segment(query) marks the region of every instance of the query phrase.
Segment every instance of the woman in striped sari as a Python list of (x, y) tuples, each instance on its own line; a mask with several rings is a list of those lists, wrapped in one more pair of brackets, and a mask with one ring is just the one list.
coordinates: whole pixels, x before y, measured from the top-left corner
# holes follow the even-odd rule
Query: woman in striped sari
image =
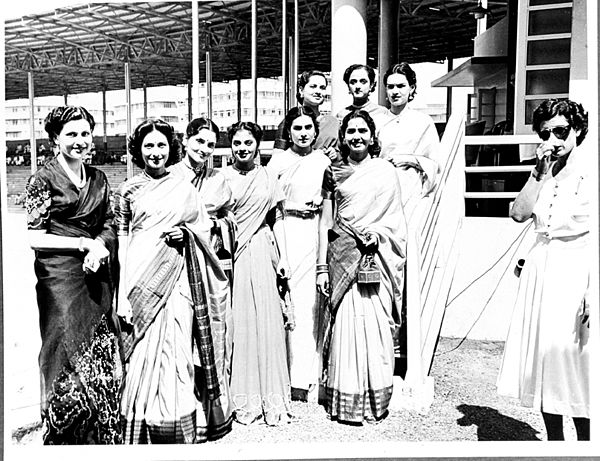
[(120, 314), (132, 324), (131, 332), (123, 339), (127, 370), (120, 409), (125, 423), (125, 443), (193, 443), (219, 437), (229, 432), (231, 426), (223, 411), (228, 405), (228, 390), (224, 372), (225, 337), (222, 329), (213, 320), (225, 318), (222, 311), (229, 295), (227, 280), (209, 243), (210, 220), (192, 184), (166, 171), (166, 165), (177, 154), (177, 144), (172, 127), (161, 120), (146, 120), (138, 126), (130, 139), (129, 148), (134, 162), (145, 170), (121, 185), (115, 200), (115, 216), (118, 228), (121, 271), (118, 301)]
[(326, 171), (323, 183), (324, 200), (320, 223), (319, 263), (317, 267), (317, 285), (322, 293), (329, 296), (331, 312), (331, 325), (326, 337), (324, 365), (326, 371), (325, 392), (325, 409), (334, 420), (351, 423), (375, 422), (385, 418), (391, 397), (394, 362), (393, 334), (402, 303), (403, 269), (405, 261), (406, 223), (402, 206), (398, 179), (394, 168), (388, 161), (371, 157), (377, 150), (374, 122), (366, 111), (359, 110), (345, 115), (340, 132), (340, 142), (343, 159), (332, 164)]

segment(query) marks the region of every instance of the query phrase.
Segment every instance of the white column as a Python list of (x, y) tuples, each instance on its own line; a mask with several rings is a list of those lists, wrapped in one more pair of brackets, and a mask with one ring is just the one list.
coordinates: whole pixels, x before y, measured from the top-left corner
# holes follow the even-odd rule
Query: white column
[(28, 93), (29, 99), (30, 121), (30, 150), (31, 170), (31, 174), (34, 174), (37, 170), (37, 157), (35, 129), (35, 110), (34, 97), (35, 97), (33, 72), (29, 71), (28, 74)]
[[(481, 18), (477, 19), (477, 30), (476, 34), (479, 35), (486, 31), (487, 27), (487, 15), (483, 15)], [(480, 1), (481, 7), (488, 9), (487, 8), (488, 4), (487, 0), (482, 0)]]
[(354, 64), (365, 64), (367, 56), (367, 32), (366, 28), (367, 12), (367, 0), (332, 0), (331, 60), (332, 111), (333, 115), (352, 102), (347, 86), (343, 80), (343, 73), (348, 66)]
[(107, 129), (107, 110), (106, 93), (107, 89), (105, 84), (103, 84), (102, 91), (102, 106), (103, 140), (103, 149), (106, 155), (108, 156)]
[(195, 101), (192, 106), (192, 119), (197, 117), (201, 114), (200, 105), (201, 98), (200, 98), (199, 57), (199, 13), (197, 0), (193, 0), (192, 3), (192, 84)]
[(252, 106), (253, 116), (252, 120), (256, 123), (258, 123), (258, 98), (257, 75), (257, 4), (257, 0), (252, 0), (251, 5), (251, 71), (252, 93)]
[(131, 87), (130, 74), (129, 61), (124, 64), (125, 91), (126, 103), (126, 149), (127, 153), (126, 157), (127, 161), (127, 178), (131, 178), (133, 175), (133, 164), (131, 158), (129, 154), (129, 138), (132, 132), (132, 123), (131, 100)]
[(283, 113), (286, 114), (289, 109), (289, 100), (288, 96), (289, 88), (289, 82), (288, 61), (287, 57), (288, 51), (288, 46), (287, 39), (288, 41), (287, 20), (287, 0), (282, 0), (282, 60), (282, 64), (283, 96)]

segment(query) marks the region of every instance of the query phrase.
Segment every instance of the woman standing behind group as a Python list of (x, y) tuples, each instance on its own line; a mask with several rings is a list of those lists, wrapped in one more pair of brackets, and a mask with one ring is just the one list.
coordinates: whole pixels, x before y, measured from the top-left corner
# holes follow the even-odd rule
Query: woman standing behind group
[(345, 116), (349, 113), (358, 110), (363, 110), (369, 113), (378, 130), (388, 115), (388, 110), (384, 107), (370, 100), (370, 95), (375, 91), (376, 85), (376, 76), (375, 71), (371, 66), (363, 64), (353, 64), (346, 69), (344, 73), (343, 78), (353, 99), (352, 104), (340, 111), (337, 115), (338, 120), (342, 121)]
[(345, 115), (340, 132), (340, 143), (343, 160), (332, 164), (326, 171), (323, 183), (325, 197), (319, 229), (319, 263), (317, 267), (317, 282), (320, 292), (329, 296), (332, 322), (327, 338), (327, 345), (324, 357), (326, 369), (326, 410), (335, 420), (356, 423), (375, 422), (385, 417), (391, 396), (394, 365), (393, 334), (402, 304), (403, 266), (405, 261), (406, 225), (401, 200), (400, 187), (394, 167), (389, 162), (370, 156), (378, 153), (374, 122), (367, 112), (360, 110)]
[(237, 244), (234, 260), (235, 273), (233, 287), (234, 347), (232, 363), (231, 388), (236, 420), (243, 424), (249, 424), (263, 418), (267, 425), (277, 425), (288, 421), (290, 417), (290, 388), (287, 364), (284, 322), (276, 281), (276, 272), (287, 278), (285, 242), (281, 221), (282, 206), (284, 196), (275, 174), (254, 162), (263, 135), (261, 128), (253, 122), (237, 122), (230, 128), (229, 133), (234, 163), (223, 170), (231, 185), (234, 199), (233, 211), (238, 225)]
[(290, 332), (290, 375), (293, 400), (308, 401), (308, 390), (316, 389), (319, 375), (319, 355), (318, 348), (320, 311), (315, 290), (317, 253), (318, 249), (318, 220), (322, 205), (321, 191), (323, 172), (331, 162), (322, 150), (312, 148), (319, 134), (319, 127), (314, 112), (301, 108), (293, 108), (287, 114), (284, 125), (284, 136), (291, 142), (291, 147), (272, 158), (267, 167), (277, 175), (285, 195), (285, 213), (283, 221), (286, 237), (288, 262), (290, 266), (290, 292), (296, 323), (294, 331)]
[(112, 225), (113, 216), (109, 198), (109, 184), (103, 172), (82, 163), (92, 146), (92, 133), (95, 123), (90, 113), (83, 107), (64, 106), (53, 109), (45, 119), (45, 128), (51, 141), (57, 148), (57, 156), (48, 162), (31, 177), (26, 187), (26, 201), (28, 236), (35, 255), (36, 290), (42, 343), (39, 359), (41, 378), (41, 410), (44, 429), (43, 444), (114, 444), (123, 441), (119, 413), (119, 395), (123, 374), (120, 356), (118, 321), (112, 307), (116, 261), (116, 233)]
[(406, 217), (409, 222), (414, 211), (420, 199), (428, 194), (434, 189), (439, 169), (439, 136), (432, 119), (429, 115), (411, 109), (408, 105), (414, 98), (416, 92), (417, 82), (415, 73), (408, 63), (402, 62), (389, 69), (384, 76), (384, 83), (390, 107), (390, 117), (379, 126), (378, 138), (381, 144), (381, 157), (390, 161), (396, 166), (402, 190), (404, 208)]
[[(319, 71), (314, 70), (302, 72), (298, 80), (296, 98), (298, 102), (307, 112), (312, 111), (316, 117), (317, 123), (317, 135), (313, 147), (316, 149), (321, 149), (325, 152), (331, 155), (337, 150), (338, 138), (339, 122), (337, 118), (331, 115), (320, 114), (320, 107), (325, 100), (326, 90), (328, 82), (325, 74)], [(285, 119), (279, 124), (274, 145), (273, 157), (291, 147), (291, 140), (285, 130)]]
[[(139, 125), (130, 138), (129, 149), (134, 163), (145, 170), (122, 184), (115, 199), (115, 217), (118, 228), (121, 271), (118, 301), (120, 314), (133, 323), (133, 332), (124, 339), (124, 352), (128, 365), (121, 403), (121, 412), (125, 421), (125, 443), (192, 443), (220, 437), (229, 431), (231, 426), (226, 417), (228, 397), (224, 376), (216, 358), (224, 355), (224, 338), (211, 335), (211, 314), (215, 309), (218, 315), (228, 291), (227, 280), (209, 244), (210, 221), (192, 185), (167, 171), (166, 167), (178, 154), (178, 146), (172, 126), (160, 120), (146, 120)], [(199, 363), (201, 370), (196, 374), (194, 363)]]

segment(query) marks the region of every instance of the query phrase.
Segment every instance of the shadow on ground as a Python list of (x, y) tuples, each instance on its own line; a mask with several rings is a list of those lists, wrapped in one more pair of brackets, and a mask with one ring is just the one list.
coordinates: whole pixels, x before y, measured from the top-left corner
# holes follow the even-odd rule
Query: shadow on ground
[(503, 415), (491, 407), (462, 404), (456, 407), (464, 416), (457, 420), (458, 425), (463, 426), (468, 426), (473, 425), (477, 426), (477, 435), (479, 441), (518, 441), (541, 440), (538, 431), (528, 424), (513, 418)]

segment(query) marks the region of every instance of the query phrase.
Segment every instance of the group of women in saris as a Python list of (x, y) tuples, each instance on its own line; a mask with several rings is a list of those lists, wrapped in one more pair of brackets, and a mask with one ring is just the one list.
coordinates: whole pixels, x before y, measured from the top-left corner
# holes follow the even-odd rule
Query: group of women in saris
[[(197, 443), (222, 437), (231, 430), (232, 422), (277, 425), (292, 420), (291, 401), (321, 400), (332, 419), (348, 423), (377, 422), (386, 416), (391, 395), (394, 366), (393, 334), (402, 316), (403, 269), (406, 258), (407, 202), (425, 196), (434, 188), (437, 171), (437, 141), (432, 122), (406, 107), (416, 88), (415, 74), (406, 63), (391, 68), (385, 80), (392, 112), (367, 100), (375, 85), (373, 69), (363, 65), (350, 66), (344, 77), (353, 96), (353, 105), (335, 117), (319, 113), (328, 79), (318, 71), (303, 73), (298, 83), (298, 107), (290, 110), (282, 123), (275, 152), (265, 168), (257, 162), (263, 130), (253, 122), (237, 122), (228, 131), (234, 163), (221, 169), (210, 168), (207, 162), (220, 136), (214, 122), (201, 117), (189, 123), (183, 142), (186, 157), (178, 162), (179, 144), (170, 124), (149, 118), (135, 129), (127, 144), (133, 161), (143, 171), (122, 183), (111, 204), (106, 176), (81, 161), (90, 149), (94, 120), (84, 108), (62, 107), (49, 114), (46, 127), (60, 154), (31, 178), (27, 191), (29, 228), (36, 259), (41, 330), (42, 414), (46, 430), (45, 443)], [(403, 186), (409, 170), (411, 184), (408, 197)], [(396, 125), (407, 131), (402, 137), (396, 135)]]
[[(383, 75), (390, 110), (368, 101), (375, 85), (373, 69), (364, 65), (351, 65), (344, 75), (354, 102), (335, 117), (319, 113), (328, 79), (320, 71), (304, 72), (298, 81), (298, 107), (290, 110), (281, 124), (272, 158), (265, 168), (257, 162), (263, 130), (253, 122), (237, 122), (228, 131), (234, 163), (218, 170), (207, 165), (219, 138), (219, 128), (206, 117), (190, 121), (184, 137), (185, 157), (179, 162), (179, 144), (172, 126), (160, 120), (145, 120), (129, 138), (129, 155), (142, 172), (122, 183), (112, 201), (106, 175), (82, 161), (92, 148), (93, 117), (82, 107), (63, 106), (50, 111), (45, 128), (58, 154), (29, 179), (25, 193), (30, 244), (34, 251), (42, 346), (39, 357), (41, 377), (41, 406), (45, 444), (196, 443), (219, 438), (231, 431), (232, 422), (280, 425), (293, 419), (291, 401), (320, 400), (332, 420), (349, 423), (376, 423), (387, 416), (394, 378), (394, 335), (402, 318), (406, 244), (419, 202), (435, 189), (440, 166), (439, 139), (431, 118), (407, 107), (416, 93), (416, 75), (408, 63), (399, 63)], [(589, 263), (589, 195), (584, 151), (579, 147), (587, 131), (587, 115), (579, 103), (549, 99), (534, 112), (534, 129), (542, 138), (534, 171), (512, 207), (511, 216), (519, 222), (533, 217), (538, 238), (524, 267), (497, 389), (541, 410), (549, 439), (563, 440), (562, 415), (572, 415), (579, 440), (589, 440)], [(569, 290), (562, 288), (564, 261), (570, 261)]]

